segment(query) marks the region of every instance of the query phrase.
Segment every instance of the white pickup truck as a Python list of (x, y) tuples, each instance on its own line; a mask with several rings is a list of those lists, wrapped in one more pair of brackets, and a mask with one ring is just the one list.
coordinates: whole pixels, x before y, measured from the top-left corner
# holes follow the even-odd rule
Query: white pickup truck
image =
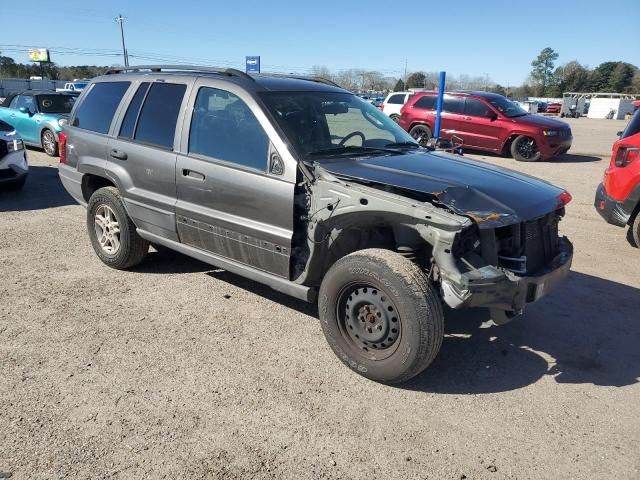
[(72, 82), (66, 82), (64, 88), (56, 88), (57, 93), (58, 92), (80, 92), (87, 86), (88, 82), (89, 81), (76, 81)]

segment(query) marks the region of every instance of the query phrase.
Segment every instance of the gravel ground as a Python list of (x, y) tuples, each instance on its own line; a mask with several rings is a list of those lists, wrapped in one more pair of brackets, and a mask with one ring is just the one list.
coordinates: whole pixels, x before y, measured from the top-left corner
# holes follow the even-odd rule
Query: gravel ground
[(55, 161), (30, 149), (31, 177), (22, 193), (0, 193), (0, 446), (0, 478), (12, 474), (16, 479), (85, 478), (253, 478), (400, 479), (601, 478), (632, 479), (640, 477), (640, 322), (640, 252), (629, 245), (624, 230), (605, 224), (592, 207), (593, 195), (607, 162), (606, 156), (622, 121), (572, 120), (576, 138), (572, 153), (549, 163), (521, 164), (507, 158), (481, 156), (490, 162), (539, 176), (567, 188), (574, 196), (560, 229), (573, 240), (576, 251), (572, 275), (557, 291), (527, 309), (524, 319), (503, 327), (487, 327), (478, 315), (449, 315), (443, 349), (430, 368), (401, 389), (376, 384), (354, 374), (336, 359), (323, 338), (314, 307), (291, 299), (262, 286), (176, 254), (153, 252), (141, 266), (125, 273), (104, 267), (92, 251), (85, 229), (84, 210), (72, 202), (58, 182)]

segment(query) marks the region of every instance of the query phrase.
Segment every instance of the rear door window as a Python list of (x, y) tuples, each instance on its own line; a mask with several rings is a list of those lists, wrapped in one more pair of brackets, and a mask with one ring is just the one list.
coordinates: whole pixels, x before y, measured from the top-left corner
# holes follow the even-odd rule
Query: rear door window
[(484, 117), (487, 111), (490, 111), (490, 109), (485, 103), (480, 100), (472, 98), (466, 98), (464, 109), (464, 114), (471, 116)]
[(405, 94), (395, 94), (397, 95), (393, 95), (388, 99), (387, 103), (390, 104), (404, 104), (405, 102)]
[(137, 121), (141, 106), (150, 84), (148, 81), (141, 83), (129, 105), (120, 129), (119, 136), (121, 138), (131, 139), (133, 137), (135, 126)]
[(101, 82), (93, 85), (87, 95), (77, 109), (72, 125), (82, 129), (104, 134), (108, 133), (114, 114), (131, 82)]
[(175, 131), (180, 108), (187, 86), (183, 84), (161, 83), (154, 83), (150, 88), (140, 114), (135, 130), (134, 139), (139, 142), (168, 149), (173, 149)]
[(445, 96), (443, 102), (443, 111), (451, 113), (460, 114), (464, 111), (464, 97), (449, 96)]
[(417, 108), (429, 110), (435, 110), (436, 98), (435, 96), (424, 96), (420, 98), (415, 102), (414, 107)]

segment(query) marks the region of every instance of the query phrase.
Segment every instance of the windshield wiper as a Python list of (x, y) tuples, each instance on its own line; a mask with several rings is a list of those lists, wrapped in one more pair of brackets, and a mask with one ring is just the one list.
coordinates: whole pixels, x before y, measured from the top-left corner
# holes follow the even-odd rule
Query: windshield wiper
[(399, 147), (407, 147), (420, 148), (420, 144), (413, 142), (393, 142), (391, 143), (386, 144), (382, 147), (388, 148)]
[(383, 148), (370, 147), (362, 146), (340, 146), (342, 147), (337, 147), (318, 150), (308, 153), (308, 156), (319, 156), (324, 155), (328, 156), (337, 155), (343, 155), (352, 153), (381, 152), (385, 152), (396, 153), (392, 150), (387, 150)]

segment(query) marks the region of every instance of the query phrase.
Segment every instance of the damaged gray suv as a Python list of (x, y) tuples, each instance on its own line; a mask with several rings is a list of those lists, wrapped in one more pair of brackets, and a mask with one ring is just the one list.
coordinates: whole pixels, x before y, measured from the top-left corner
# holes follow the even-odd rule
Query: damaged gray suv
[(126, 269), (142, 262), (151, 244), (169, 248), (318, 305), (322, 329), (331, 348), (345, 364), (363, 376), (384, 383), (403, 383), (431, 364), (442, 343), (444, 327), (443, 308), (487, 307), (495, 323), (506, 323), (521, 313), (525, 305), (542, 297), (568, 274), (573, 256), (571, 243), (557, 232), (570, 194), (541, 180), (451, 154), (424, 149), (381, 111), (327, 80), (267, 75), (250, 76), (238, 70), (179, 66), (140, 66), (114, 70), (92, 81), (78, 99), (60, 139), (60, 177), (68, 192), (87, 209), (87, 230), (95, 252), (111, 268)]

